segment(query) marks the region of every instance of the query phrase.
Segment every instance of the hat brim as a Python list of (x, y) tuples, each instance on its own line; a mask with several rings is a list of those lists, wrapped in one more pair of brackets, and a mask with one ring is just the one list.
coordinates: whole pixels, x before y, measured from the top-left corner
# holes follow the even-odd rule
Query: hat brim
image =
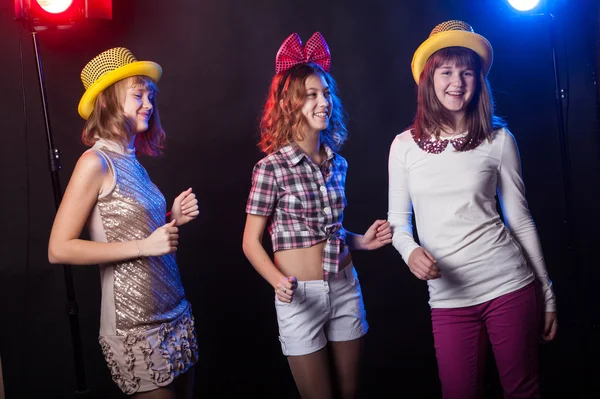
[(411, 67), (414, 80), (418, 85), (420, 76), (428, 59), (437, 51), (444, 48), (457, 46), (469, 48), (478, 54), (482, 60), (482, 68), (485, 75), (489, 72), (493, 59), (493, 51), (491, 45), (487, 39), (480, 35), (472, 32), (453, 30), (438, 33), (424, 41), (415, 52), (412, 60)]
[(151, 61), (136, 61), (116, 69), (104, 75), (90, 86), (88, 88), (83, 95), (79, 103), (78, 112), (83, 119), (87, 120), (94, 109), (94, 104), (98, 95), (107, 88), (113, 84), (128, 77), (137, 76), (147, 76), (156, 83), (160, 80), (162, 73), (162, 69), (160, 65)]

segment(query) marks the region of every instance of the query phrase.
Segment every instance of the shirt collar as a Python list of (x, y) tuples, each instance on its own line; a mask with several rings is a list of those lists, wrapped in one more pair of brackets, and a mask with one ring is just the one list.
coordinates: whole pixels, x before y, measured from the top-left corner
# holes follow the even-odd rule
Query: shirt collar
[[(305, 157), (308, 155), (294, 142), (292, 142), (282, 147), (280, 151), (283, 156), (288, 162), (289, 166), (295, 166)], [(328, 146), (325, 143), (320, 144), (323, 146), (327, 155), (327, 161), (329, 161), (333, 158), (335, 154), (332, 149)]]

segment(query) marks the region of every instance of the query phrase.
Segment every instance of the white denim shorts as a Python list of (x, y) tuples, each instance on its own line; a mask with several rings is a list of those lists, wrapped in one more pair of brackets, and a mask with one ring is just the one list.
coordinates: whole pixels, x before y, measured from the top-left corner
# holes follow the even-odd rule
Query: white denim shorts
[(336, 274), (330, 274), (328, 281), (322, 280), (300, 281), (291, 303), (283, 303), (275, 297), (275, 304), (279, 328), (279, 338), (284, 356), (293, 356), (306, 355), (317, 351), (325, 347), (328, 341), (336, 342), (356, 340), (366, 334), (368, 326), (361, 290), (357, 274), (351, 262), (343, 270)]

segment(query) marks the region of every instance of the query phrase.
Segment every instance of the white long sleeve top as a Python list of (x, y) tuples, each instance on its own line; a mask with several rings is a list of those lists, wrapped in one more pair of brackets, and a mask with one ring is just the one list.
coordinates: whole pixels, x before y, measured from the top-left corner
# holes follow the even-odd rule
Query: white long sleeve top
[[(419, 147), (408, 130), (397, 136), (391, 146), (389, 157), (389, 207), (388, 218), (393, 231), (393, 244), (407, 264), (411, 252), (419, 246), (413, 238), (412, 214), (414, 209), (418, 235), (421, 246), (431, 253), (438, 262), (442, 277), (428, 281), (429, 303), (432, 308), (453, 308), (477, 305), (522, 288), (537, 278), (541, 284), (546, 311), (556, 311), (555, 298), (545, 264), (538, 235), (525, 198), (519, 153), (515, 139), (507, 129), (502, 128), (494, 132), (491, 141), (486, 140), (473, 150), (459, 152), (450, 144), (439, 154), (427, 153)], [(504, 223), (496, 209), (496, 193), (500, 201)]]

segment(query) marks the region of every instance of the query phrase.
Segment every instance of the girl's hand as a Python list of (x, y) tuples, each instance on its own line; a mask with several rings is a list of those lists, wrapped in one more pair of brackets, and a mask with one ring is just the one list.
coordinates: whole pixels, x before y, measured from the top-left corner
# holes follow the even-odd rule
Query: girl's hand
[(376, 220), (369, 228), (365, 233), (362, 238), (362, 247), (368, 250), (378, 249), (392, 242), (392, 233), (390, 225), (388, 221), (384, 220)]
[(172, 221), (155, 230), (151, 235), (145, 239), (137, 241), (140, 256), (160, 256), (177, 251), (178, 239), (178, 229), (175, 225), (176, 221), (172, 219)]
[(196, 198), (196, 195), (192, 192), (192, 188), (190, 188), (185, 191), (175, 198), (172, 208), (171, 213), (171, 220), (175, 220), (177, 226), (183, 225), (195, 219), (199, 214), (198, 202)]
[(543, 343), (547, 343), (551, 341), (555, 338), (557, 331), (558, 326), (557, 319), (557, 312), (545, 312), (544, 317), (544, 325), (541, 338)]
[(412, 251), (407, 262), (410, 270), (416, 277), (422, 280), (427, 280), (436, 279), (441, 277), (440, 269), (437, 265), (437, 260), (427, 251), (423, 247), (418, 247)]
[(292, 276), (288, 277), (283, 276), (278, 282), (275, 288), (276, 295), (279, 300), (284, 303), (291, 303), (294, 294), (297, 287), (297, 281), (296, 277)]

